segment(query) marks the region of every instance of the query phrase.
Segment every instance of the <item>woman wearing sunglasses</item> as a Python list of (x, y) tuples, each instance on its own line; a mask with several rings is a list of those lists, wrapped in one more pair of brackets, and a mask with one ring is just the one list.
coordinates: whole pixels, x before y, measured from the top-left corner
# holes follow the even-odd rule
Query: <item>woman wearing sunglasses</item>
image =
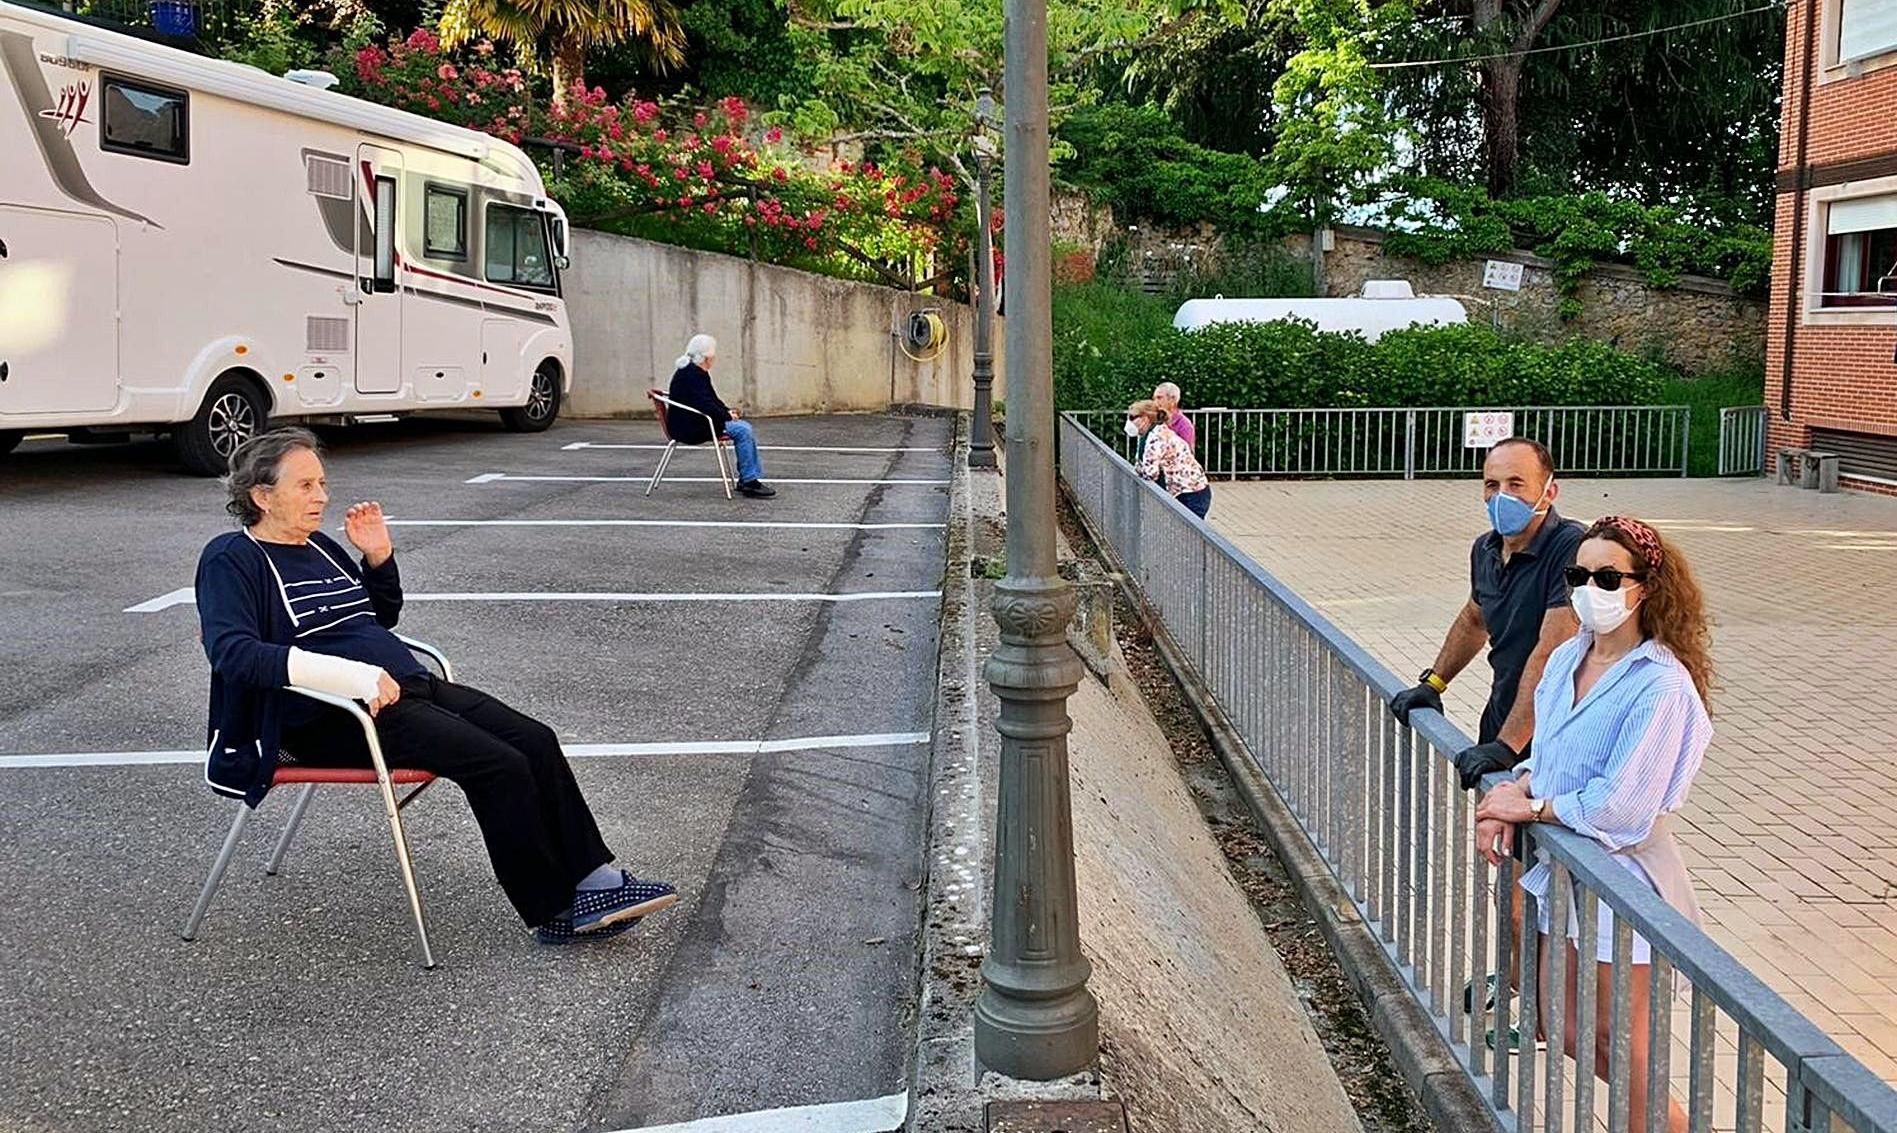
[[(1709, 633), (1701, 589), (1679, 551), (1643, 521), (1616, 516), (1600, 519), (1587, 530), (1567, 578), (1582, 631), (1552, 653), (1535, 694), (1536, 736), (1531, 756), (1514, 770), (1519, 777), (1488, 792), (1477, 809), (1477, 848), (1494, 864), (1501, 863), (1522, 823), (1559, 824), (1602, 843), (1616, 861), (1696, 924), (1698, 904), (1665, 817), (1682, 806), (1712, 734), (1705, 701), (1712, 674)], [(1631, 1128), (1646, 1128), (1649, 944), (1636, 933), (1633, 937), (1632, 1019)], [(1566, 1050), (1578, 1052), (1574, 1033), (1577, 956), (1591, 952), (1599, 966), (1600, 994), (1612, 987), (1613, 913), (1602, 900), (1596, 941), (1579, 942), (1578, 917), (1570, 913)], [(1539, 900), (1543, 972), (1548, 971), (1550, 867), (1543, 852), (1519, 883)], [(1596, 1074), (1608, 1076), (1612, 1016), (1603, 999), (1594, 1044)], [(1668, 1096), (1669, 1130), (1686, 1130), (1686, 1113)], [(1542, 1018), (1548, 1018), (1548, 988), (1542, 988)]]

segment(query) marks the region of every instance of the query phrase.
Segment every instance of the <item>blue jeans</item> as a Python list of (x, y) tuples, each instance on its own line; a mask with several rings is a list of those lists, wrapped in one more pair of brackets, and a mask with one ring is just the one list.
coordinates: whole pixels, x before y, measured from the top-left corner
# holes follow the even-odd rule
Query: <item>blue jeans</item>
[(733, 420), (726, 423), (723, 428), (724, 434), (732, 439), (736, 457), (739, 482), (745, 483), (762, 479), (763, 472), (753, 428), (749, 421)]
[(1177, 501), (1202, 520), (1206, 518), (1212, 501), (1212, 494), (1210, 485), (1197, 491), (1181, 494), (1176, 497)]

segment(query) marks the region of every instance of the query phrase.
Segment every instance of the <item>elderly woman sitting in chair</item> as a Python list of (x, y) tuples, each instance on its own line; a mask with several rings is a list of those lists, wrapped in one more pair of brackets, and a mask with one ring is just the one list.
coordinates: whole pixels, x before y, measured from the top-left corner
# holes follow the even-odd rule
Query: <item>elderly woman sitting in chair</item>
[(674, 888), (617, 870), (552, 729), (483, 693), (433, 677), (392, 632), (402, 606), (402, 590), (389, 531), (378, 503), (358, 503), (345, 512), (345, 534), (362, 556), (358, 563), (321, 529), (328, 493), (318, 440), (305, 429), (284, 429), (255, 437), (232, 455), (227, 508), (244, 528), (212, 539), (201, 554), (195, 585), (204, 645), (212, 666), (207, 779), (215, 790), (257, 804), (269, 788), (280, 748), (304, 765), (369, 766), (370, 758), (360, 726), (341, 709), (283, 691), (291, 684), (364, 701), (390, 766), (423, 770), (456, 782), (464, 791), (481, 829), (497, 878), (521, 918), (548, 944), (615, 935), (644, 915), (676, 902)]

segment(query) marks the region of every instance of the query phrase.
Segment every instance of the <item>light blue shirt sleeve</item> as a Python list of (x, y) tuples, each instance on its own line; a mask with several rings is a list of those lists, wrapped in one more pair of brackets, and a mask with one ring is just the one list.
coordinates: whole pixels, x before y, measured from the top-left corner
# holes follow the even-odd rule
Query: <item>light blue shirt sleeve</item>
[(1697, 764), (1690, 736), (1699, 713), (1698, 699), (1689, 681), (1660, 681), (1645, 689), (1619, 722), (1603, 772), (1587, 779), (1580, 787), (1555, 795), (1550, 802), (1558, 819), (1567, 827), (1597, 840), (1612, 852), (1644, 842), (1684, 773), (1688, 778), (1697, 767), (1683, 767), (1686, 762)]

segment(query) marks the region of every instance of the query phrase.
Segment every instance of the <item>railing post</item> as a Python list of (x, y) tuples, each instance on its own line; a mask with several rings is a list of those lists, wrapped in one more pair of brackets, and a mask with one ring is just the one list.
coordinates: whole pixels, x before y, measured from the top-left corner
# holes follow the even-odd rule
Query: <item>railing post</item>
[(1681, 437), (1681, 467), (1680, 474), (1682, 478), (1688, 477), (1690, 473), (1691, 409), (1690, 407), (1679, 410)]
[(1404, 477), (1406, 481), (1415, 479), (1415, 448), (1416, 412), (1413, 408), (1405, 412), (1406, 428), (1405, 453), (1405, 468)]

